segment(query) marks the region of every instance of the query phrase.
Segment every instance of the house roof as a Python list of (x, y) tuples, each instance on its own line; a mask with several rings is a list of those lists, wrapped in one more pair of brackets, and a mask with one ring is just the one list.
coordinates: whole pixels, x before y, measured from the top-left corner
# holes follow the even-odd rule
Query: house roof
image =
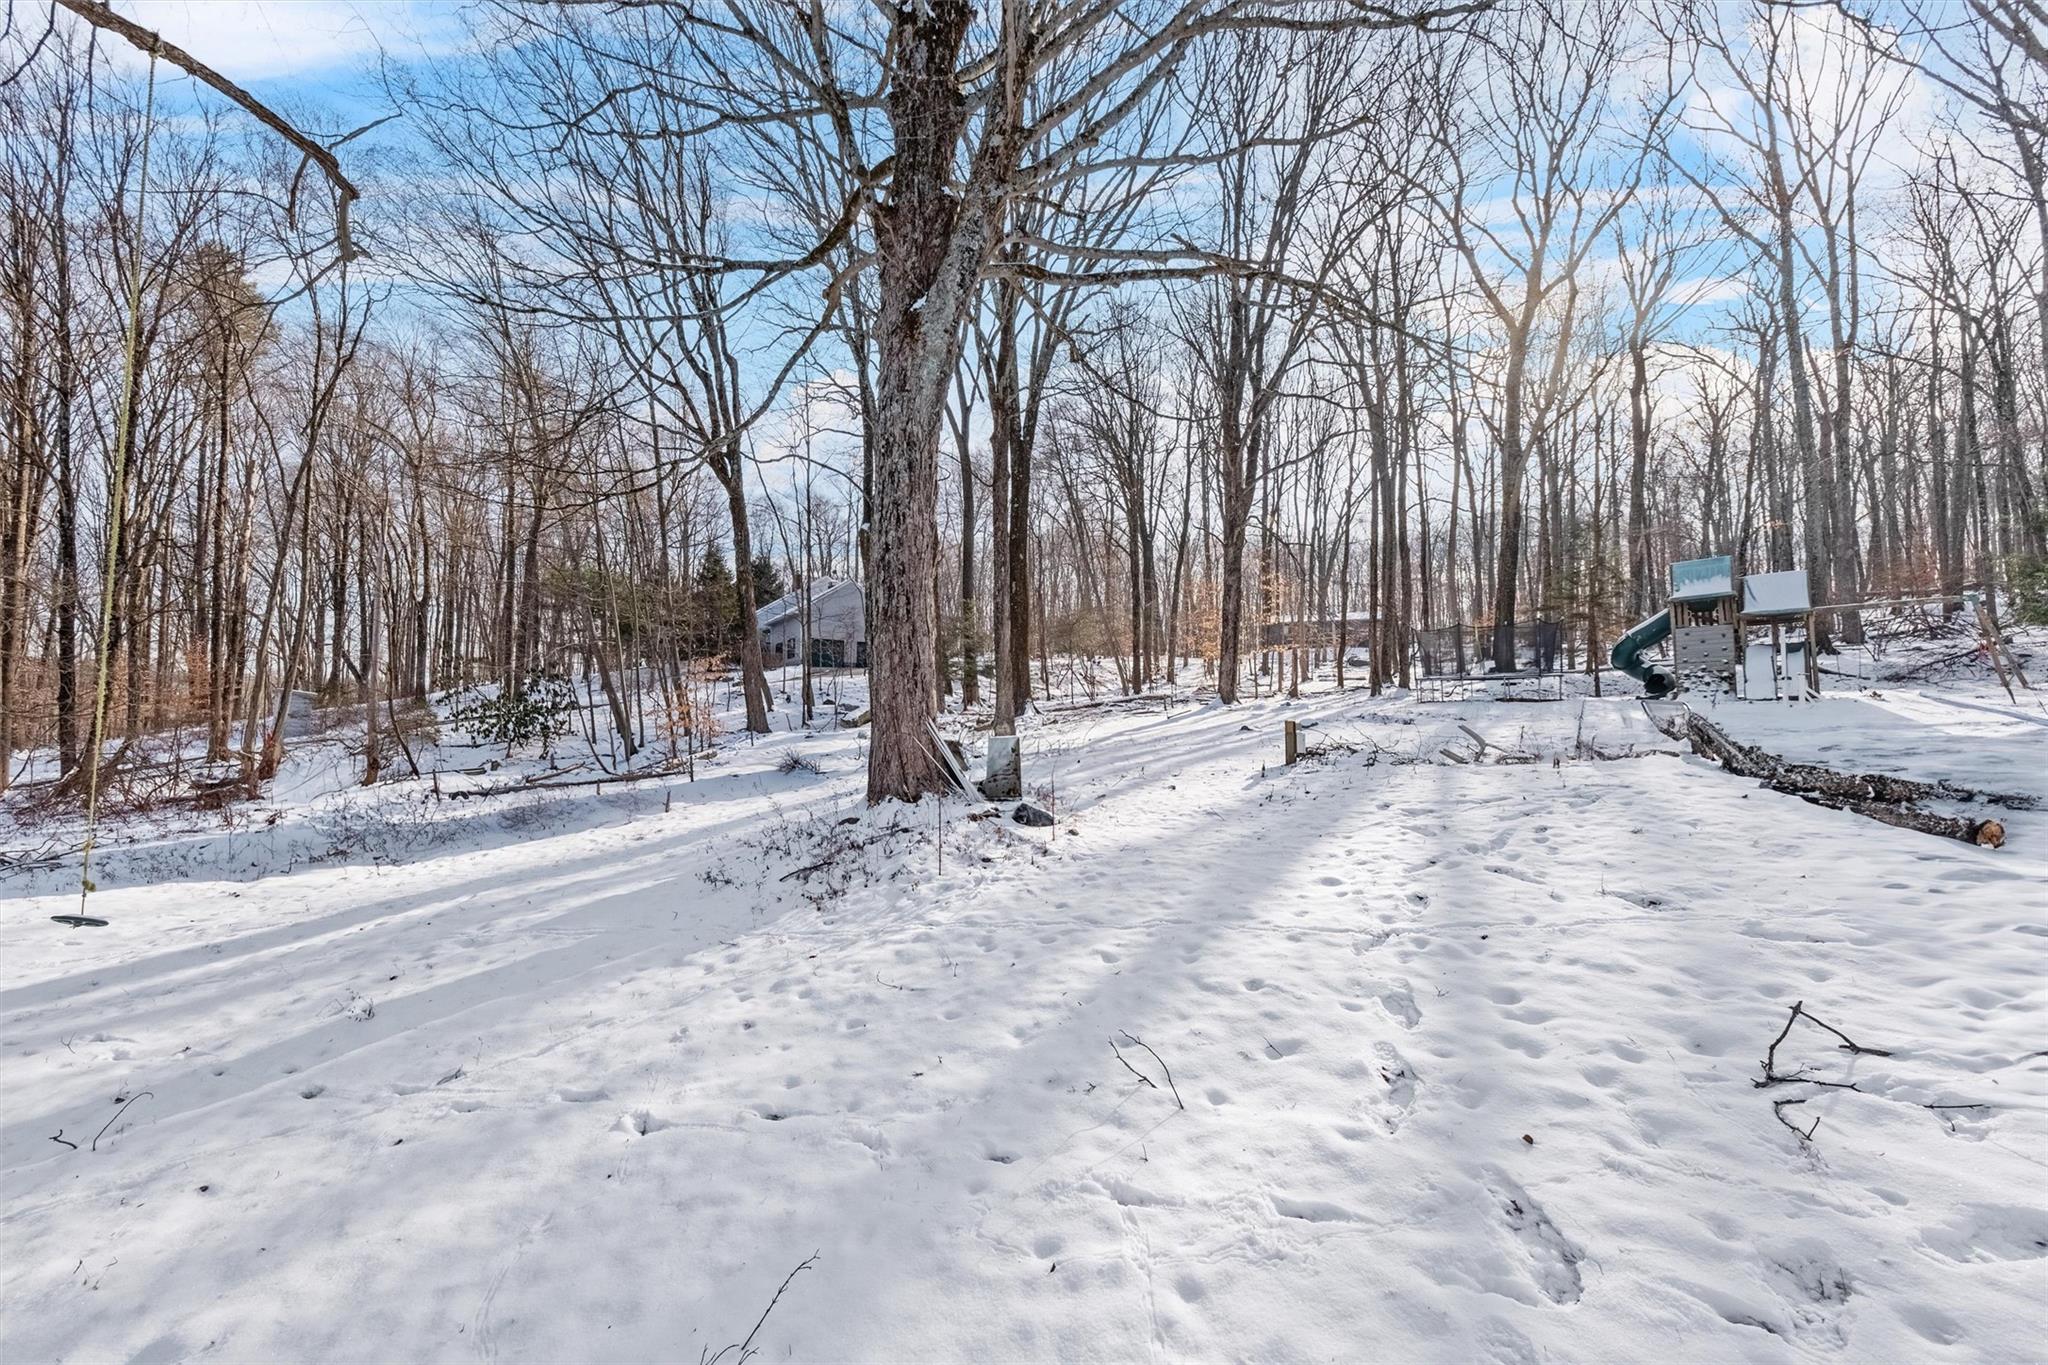
[[(786, 594), (757, 609), (757, 627), (765, 629), (796, 616), (802, 607), (806, 589), (800, 589)], [(807, 588), (813, 607), (821, 600), (847, 587), (859, 588), (853, 580), (822, 578), (813, 581)]]

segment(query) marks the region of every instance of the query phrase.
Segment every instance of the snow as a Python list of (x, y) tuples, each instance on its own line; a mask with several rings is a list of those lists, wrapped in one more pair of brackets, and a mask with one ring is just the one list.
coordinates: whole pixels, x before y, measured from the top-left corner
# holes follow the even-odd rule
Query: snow
[[(974, 817), (966, 802), (864, 809), (859, 729), (727, 739), (695, 778), (435, 804), (405, 785), (331, 796), (328, 820), (408, 829), (287, 874), (231, 861), (219, 834), (169, 833), (110, 862), (101, 931), (62, 931), (46, 918), (77, 905), (55, 876), (16, 882), (0, 914), (0, 1197), (8, 1232), (0, 1315), (7, 1359), (702, 1359), (749, 1336), (764, 1359), (1784, 1360), (2039, 1359), (2046, 1330), (2048, 812), (2013, 812), (2005, 849), (1983, 850), (1799, 803), (1674, 752), (1631, 698), (1437, 705), (1321, 690), (1230, 707), (1169, 697), (1058, 708), (1024, 736), (1025, 785), (1060, 815), (1052, 831)], [(1741, 738), (1830, 763), (2042, 792), (2048, 736), (2040, 711), (1977, 691), (1890, 689), (1793, 705), (1722, 703), (1715, 716)], [(1857, 1090), (1753, 1084), (1793, 1002), (1881, 1055), (1851, 1055), (1801, 1021), (1776, 1057)], [(1280, 767), (1283, 719), (1322, 757)], [(300, 815), (280, 815), (285, 847), (317, 843)], [(778, 771), (793, 750), (824, 772)]]
[(1710, 600), (1734, 595), (1733, 557), (1723, 555), (1673, 563), (1669, 570), (1672, 600), (1681, 602)]
[(1802, 613), (1810, 609), (1811, 603), (1806, 571), (1802, 569), (1750, 574), (1743, 577), (1743, 615), (1762, 615)]

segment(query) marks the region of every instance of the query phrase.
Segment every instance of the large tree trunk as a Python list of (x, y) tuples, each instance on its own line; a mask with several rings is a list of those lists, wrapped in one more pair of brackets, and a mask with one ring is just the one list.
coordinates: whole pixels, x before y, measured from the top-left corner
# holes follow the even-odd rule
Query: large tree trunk
[(1646, 348), (1638, 338), (1630, 346), (1630, 484), (1628, 518), (1628, 568), (1630, 583), (1630, 611), (1635, 618), (1647, 617), (1653, 596), (1648, 531), (1647, 492), (1650, 421)]
[(1221, 598), (1219, 616), (1218, 685), (1220, 699), (1229, 704), (1238, 701), (1244, 589), (1244, 561), (1252, 498), (1248, 479), (1238, 478), (1225, 483), (1222, 512)]
[(979, 702), (978, 653), (976, 646), (979, 612), (976, 601), (975, 560), (975, 480), (966, 420), (967, 414), (963, 413), (958, 450), (961, 499), (960, 568), (957, 631), (959, 642), (963, 708), (976, 706)]
[[(1031, 615), (1032, 588), (1029, 547), (1032, 486), (1032, 449), (1030, 440), (1014, 439), (1021, 426), (1014, 428), (1009, 450), (1009, 526), (1006, 575), (1010, 617), (1008, 641), (1010, 693), (1008, 707), (1014, 733), (1014, 718), (1030, 705)], [(1012, 401), (1016, 399), (1013, 384)]]
[(58, 470), (56, 624), (57, 650), (56, 708), (59, 773), (67, 776), (80, 761), (79, 714), (79, 634), (80, 578), (75, 471), (72, 448), (70, 382), (67, 359), (68, 343), (60, 336), (60, 376), (57, 399), (57, 458)]
[(922, 352), (916, 316), (893, 318), (886, 307), (877, 332), (880, 377), (869, 541), (868, 622), (870, 642), (870, 696), (873, 724), (868, 790), (871, 802), (893, 797), (915, 800), (926, 791), (940, 790), (940, 771), (927, 732), (937, 693), (936, 614), (931, 567), (936, 558), (937, 446), (941, 413), (936, 403), (920, 403), (912, 385), (897, 380), (915, 370)]
[(1527, 328), (1512, 338), (1503, 386), (1503, 416), (1500, 439), (1500, 513), (1493, 602), (1493, 663), (1496, 671), (1512, 671), (1516, 664), (1513, 627), (1518, 607), (1518, 578), (1523, 545), (1522, 487), (1529, 453), (1522, 428), (1522, 385), (1526, 362)]
[(1246, 402), (1248, 378), (1243, 360), (1244, 336), (1248, 329), (1245, 301), (1234, 292), (1227, 300), (1223, 334), (1217, 341), (1226, 351), (1216, 386), (1220, 411), (1218, 456), (1221, 475), (1221, 575), (1219, 613), (1218, 694), (1224, 703), (1236, 703), (1241, 669), (1244, 562), (1247, 534), (1258, 486), (1259, 434), (1255, 426), (1248, 430), (1243, 413), (1247, 406), (1256, 414), (1257, 401)]
[(1014, 735), (1017, 706), (1017, 678), (1021, 671), (1028, 679), (1028, 651), (1013, 649), (1013, 600), (1017, 579), (1012, 566), (1011, 471), (1012, 434), (1015, 429), (1016, 388), (1015, 383), (1014, 287), (1006, 281), (998, 283), (996, 317), (997, 349), (988, 366), (991, 467), (991, 615), (994, 668), (993, 733)]
[(735, 576), (740, 618), (739, 652), (748, 731), (758, 733), (768, 733), (768, 690), (757, 622), (758, 603), (753, 568), (749, 514), (746, 504), (739, 452), (735, 448), (716, 463), (715, 472), (727, 494), (736, 565)]
[[(1805, 500), (1804, 548), (1811, 591), (1816, 601), (1826, 601), (1832, 592), (1822, 518), (1831, 502), (1821, 484), (1822, 467), (1817, 435), (1814, 401), (1802, 346), (1791, 191), (1786, 184), (1782, 163), (1773, 140), (1766, 161), (1775, 216), (1774, 251), (1778, 291), (1777, 304), (1782, 328), (1787, 375), (1793, 400), (1794, 438)], [(1830, 648), (1824, 628), (1818, 645)], [(1816, 617), (1817, 626), (1825, 617)]]
[[(965, 203), (953, 192), (965, 105), (954, 75), (972, 10), (965, 0), (931, 0), (920, 9), (898, 12), (893, 24), (896, 75), (887, 101), (896, 154), (889, 194), (877, 217), (879, 307), (874, 332), (877, 358), (873, 460), (868, 498), (871, 743), (868, 770), (868, 799), (914, 799), (944, 789), (945, 777), (929, 733), (937, 696), (935, 567), (937, 563), (937, 464), (946, 392), (959, 360), (961, 332), (1000, 217), (1000, 202), (984, 175)], [(993, 141), (977, 151), (977, 160), (1006, 155)]]

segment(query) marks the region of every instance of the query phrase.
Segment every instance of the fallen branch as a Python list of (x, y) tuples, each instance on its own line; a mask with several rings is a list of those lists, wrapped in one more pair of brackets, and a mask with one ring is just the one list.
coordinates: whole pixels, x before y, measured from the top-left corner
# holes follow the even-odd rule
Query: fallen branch
[(814, 862), (794, 869), (780, 876), (777, 880), (784, 882), (829, 868), (849, 854), (856, 853), (883, 841), (900, 831), (899, 827), (893, 825), (876, 833), (870, 837), (836, 845), (826, 856)]
[(1894, 1056), (1892, 1052), (1860, 1046), (1841, 1031), (1821, 1021), (1804, 1010), (1802, 1001), (1792, 1005), (1784, 1026), (1771, 1043), (1761, 1064), (1763, 1073), (1761, 1078), (1753, 1083), (1757, 1089), (1787, 1083), (1801, 1083), (1819, 1085), (1833, 1088), (1858, 1089), (1853, 1083), (1814, 1080), (1801, 1072), (1788, 1075), (1777, 1073), (1775, 1063), (1776, 1051), (1788, 1036), (1794, 1023), (1802, 1017), (1842, 1040), (1839, 1049), (1855, 1055)]
[(2030, 795), (1980, 791), (1944, 781), (1925, 782), (1879, 774), (1847, 774), (1820, 765), (1790, 762), (1757, 747), (1740, 744), (1706, 718), (1687, 710), (1670, 725), (1652, 718), (1668, 737), (1687, 742), (1696, 754), (1713, 759), (1727, 772), (1757, 780), (1767, 788), (1828, 808), (1849, 811), (1890, 825), (1992, 848), (2003, 845), (2006, 827), (1998, 819), (1943, 815), (1917, 809), (1913, 803), (1932, 800), (1991, 804), (2016, 809), (2033, 809), (2039, 802)]
[(874, 975), (877, 984), (901, 992), (924, 992), (927, 988), (922, 987), (913, 987), (890, 982), (880, 977), (878, 970)]
[(1475, 757), (1482, 758), (1490, 751), (1498, 755), (1497, 763), (1535, 763), (1537, 756), (1521, 750), (1511, 749), (1490, 741), (1470, 726), (1459, 722), (1457, 727), (1474, 742), (1476, 749)]
[[(1894, 1052), (1860, 1045), (1840, 1030), (1805, 1011), (1802, 1000), (1791, 1006), (1785, 1024), (1770, 1044), (1761, 1063), (1762, 1075), (1752, 1083), (1755, 1088), (1762, 1089), (1784, 1084), (1795, 1084), (1850, 1091), (1879, 1098), (1892, 1098), (1881, 1092), (1864, 1091), (1857, 1083), (1818, 1079), (1807, 1074), (1803, 1068), (1792, 1073), (1780, 1073), (1776, 1066), (1776, 1051), (1786, 1040), (1796, 1022), (1802, 1018), (1839, 1039), (1838, 1050), (1859, 1056), (1894, 1057)], [(1805, 1144), (1810, 1144), (1820, 1119), (1803, 1130), (1785, 1116), (1786, 1108), (1806, 1103), (1813, 1096), (1773, 1100), (1773, 1115)], [(1946, 1103), (1900, 1100), (1931, 1112), (1989, 1109), (1990, 1105), (1970, 1102)]]
[(519, 792), (552, 789), (570, 789), (636, 782), (680, 775), (681, 769), (662, 768), (655, 770), (568, 781), (525, 779), (519, 782), (495, 787), (448, 791), (444, 794), (451, 800), (510, 794)]

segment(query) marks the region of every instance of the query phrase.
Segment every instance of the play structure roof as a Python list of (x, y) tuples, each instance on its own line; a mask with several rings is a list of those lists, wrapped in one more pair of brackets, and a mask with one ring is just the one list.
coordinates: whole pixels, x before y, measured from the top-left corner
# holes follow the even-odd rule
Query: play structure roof
[(1743, 615), (1801, 615), (1811, 609), (1811, 603), (1806, 571), (1801, 569), (1746, 575), (1743, 580)]
[(1733, 596), (1735, 591), (1732, 556), (1723, 555), (1672, 563), (1669, 572), (1672, 601), (1683, 602), (1710, 600)]

